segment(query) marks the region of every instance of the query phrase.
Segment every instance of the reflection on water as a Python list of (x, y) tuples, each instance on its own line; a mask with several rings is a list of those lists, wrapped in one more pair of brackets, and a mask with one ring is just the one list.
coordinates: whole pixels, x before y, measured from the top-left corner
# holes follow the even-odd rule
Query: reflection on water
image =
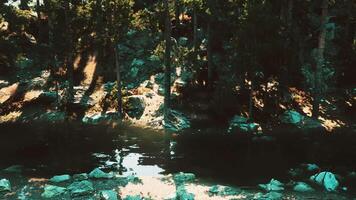
[(261, 143), (251, 143), (249, 139), (223, 135), (217, 131), (213, 133), (189, 134), (176, 138), (172, 138), (162, 133), (123, 125), (115, 128), (104, 126), (91, 126), (80, 124), (0, 124), (0, 169), (13, 165), (23, 165), (27, 170), (27, 176), (50, 177), (57, 174), (72, 174), (86, 172), (98, 167), (124, 175), (135, 174), (139, 176), (159, 176), (182, 171), (195, 173), (199, 178), (210, 179), (231, 184), (252, 185), (269, 181), (271, 177), (288, 182), (286, 174), (289, 168), (294, 167), (307, 160), (308, 152), (307, 146), (292, 146), (298, 142), (294, 138), (292, 143), (284, 146), (273, 142)]

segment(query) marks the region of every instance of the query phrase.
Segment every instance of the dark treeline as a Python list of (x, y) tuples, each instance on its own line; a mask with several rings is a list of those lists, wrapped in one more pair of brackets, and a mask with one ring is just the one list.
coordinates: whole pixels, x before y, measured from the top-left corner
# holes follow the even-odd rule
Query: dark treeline
[[(66, 82), (67, 101), (71, 102), (73, 98), (73, 86), (76, 80), (73, 75), (75, 58), (89, 52), (95, 52), (97, 62), (107, 80), (117, 80), (119, 89), (117, 94), (119, 113), (122, 109), (121, 90), (127, 87), (132, 82), (146, 79), (138, 74), (132, 75), (131, 64), (136, 57), (144, 57), (147, 62), (146, 71), (152, 74), (165, 71), (165, 106), (170, 107), (171, 71), (179, 67), (191, 76), (190, 83), (205, 86), (212, 94), (211, 98), (216, 104), (216, 110), (223, 112), (235, 112), (228, 109), (236, 103), (235, 95), (246, 94), (245, 101), (238, 103), (246, 105), (249, 119), (254, 117), (253, 96), (260, 95), (267, 113), (277, 112), (279, 103), (290, 105), (290, 87), (300, 88), (312, 95), (312, 114), (316, 119), (319, 115), (319, 105), (326, 96), (350, 89), (355, 86), (353, 74), (356, 65), (355, 4), (354, 0), (303, 0), (299, 1), (287, 0), (171, 0), (156, 1), (134, 0), (42, 0), (32, 1), (26, 0), (16, 1), (0, 0), (0, 21), (1, 25), (0, 40), (0, 74), (12, 73), (15, 66), (26, 58), (31, 59), (33, 67), (51, 70), (53, 86)], [(148, 41), (139, 41), (132, 38), (139, 33), (145, 35)], [(267, 93), (270, 83), (277, 89)], [(135, 45), (143, 48), (133, 50)]]

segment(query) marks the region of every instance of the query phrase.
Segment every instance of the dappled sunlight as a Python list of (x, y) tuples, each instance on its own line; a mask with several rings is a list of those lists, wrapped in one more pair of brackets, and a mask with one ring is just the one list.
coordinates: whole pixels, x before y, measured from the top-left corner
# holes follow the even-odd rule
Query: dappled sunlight
[(85, 76), (83, 80), (81, 81), (81, 85), (90, 85), (92, 83), (96, 69), (97, 66), (96, 55), (90, 55), (87, 62), (85, 67), (84, 68), (83, 72)]
[(42, 90), (29, 90), (31, 91), (27, 91), (24, 96), (23, 100), (24, 102), (28, 102), (33, 100), (39, 97), (43, 92)]
[(17, 121), (18, 118), (22, 115), (22, 111), (15, 111), (11, 112), (5, 115), (1, 116), (0, 117), (0, 123), (9, 122), (13, 122)]
[(16, 83), (15, 83), (7, 87), (1, 88), (0, 91), (0, 104), (4, 103), (5, 102), (11, 98), (16, 92), (18, 88), (19, 84), (19, 82), (18, 82)]
[(307, 116), (311, 117), (312, 115), (312, 110), (311, 97), (305, 92), (296, 88), (289, 88), (289, 90), (291, 94), (293, 100), (299, 105), (301, 109)]
[(320, 119), (322, 123), (322, 125), (326, 130), (330, 132), (337, 128), (339, 128), (346, 125), (345, 124), (343, 121), (337, 119), (333, 120), (331, 119), (327, 119), (323, 117), (319, 117), (319, 121)]

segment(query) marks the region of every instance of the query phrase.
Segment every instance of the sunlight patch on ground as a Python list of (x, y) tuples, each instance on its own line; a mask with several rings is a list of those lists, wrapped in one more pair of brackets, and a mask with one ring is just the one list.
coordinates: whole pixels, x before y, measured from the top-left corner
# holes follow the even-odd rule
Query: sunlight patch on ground
[(85, 75), (85, 77), (83, 81), (82, 79), (81, 85), (90, 85), (92, 83), (94, 76), (94, 74), (96, 70), (97, 64), (96, 59), (96, 55), (91, 55), (90, 57), (89, 55), (88, 62), (87, 62), (85, 67), (83, 71), (83, 72)]
[(15, 93), (19, 85), (18, 81), (17, 83), (15, 83), (7, 87), (5, 87), (1, 89), (0, 90), (0, 104), (1, 104), (5, 102), (12, 97)]
[(5, 115), (1, 116), (0, 117), (0, 123), (7, 122), (14, 122), (21, 116), (22, 112), (23, 111), (14, 111), (12, 112), (11, 112)]
[(26, 102), (32, 101), (32, 100), (37, 98), (41, 95), (43, 91), (39, 90), (31, 90), (29, 91), (28, 91), (25, 93), (23, 101)]
[(306, 115), (310, 117), (312, 116), (312, 109), (311, 98), (306, 92), (299, 90), (296, 88), (289, 88), (290, 92), (292, 96), (292, 98), (301, 108)]
[(319, 117), (319, 121), (320, 119), (324, 128), (325, 127), (326, 130), (330, 132), (334, 130), (335, 128), (339, 128), (345, 125), (346, 124), (342, 121), (337, 119), (335, 120), (328, 119), (321, 117)]
[(166, 182), (161, 180), (161, 178), (148, 176), (141, 176), (139, 177), (142, 181), (142, 184), (136, 184), (130, 183), (126, 186), (124, 188), (120, 189), (120, 192), (122, 197), (126, 197), (128, 195), (140, 195), (147, 198), (149, 197), (153, 199), (162, 200), (170, 196), (175, 193), (175, 186), (173, 182)]

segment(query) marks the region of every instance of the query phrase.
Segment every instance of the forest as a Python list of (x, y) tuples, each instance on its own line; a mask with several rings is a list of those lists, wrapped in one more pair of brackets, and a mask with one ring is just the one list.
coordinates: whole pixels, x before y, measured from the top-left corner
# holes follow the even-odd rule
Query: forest
[(356, 2), (351, 0), (75, 0), (0, 0), (0, 199), (73, 199), (140, 200), (144, 199), (181, 200), (255, 199), (262, 200), (295, 199), (356, 199)]

